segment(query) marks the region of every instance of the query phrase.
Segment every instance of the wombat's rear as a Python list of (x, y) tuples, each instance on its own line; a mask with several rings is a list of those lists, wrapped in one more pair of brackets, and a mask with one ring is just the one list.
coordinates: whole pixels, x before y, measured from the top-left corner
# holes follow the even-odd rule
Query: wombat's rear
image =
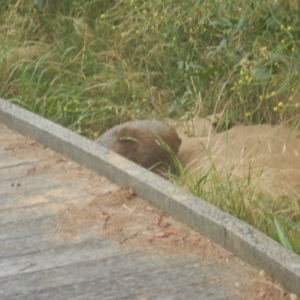
[(157, 171), (157, 166), (162, 163), (170, 165), (170, 153), (166, 150), (167, 146), (176, 155), (178, 151), (181, 141), (173, 127), (160, 121), (152, 120), (142, 120), (138, 121), (133, 121), (124, 123), (116, 126), (110, 129), (97, 139), (96, 142), (105, 147), (129, 159), (146, 168), (150, 168), (156, 166), (155, 170)]

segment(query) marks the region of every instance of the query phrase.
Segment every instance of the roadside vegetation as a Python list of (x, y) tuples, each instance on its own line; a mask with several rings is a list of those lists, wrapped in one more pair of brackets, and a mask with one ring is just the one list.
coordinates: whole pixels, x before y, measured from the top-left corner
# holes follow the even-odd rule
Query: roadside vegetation
[[(292, 130), (299, 128), (300, 104), (299, 90), (300, 78), (300, 33), (299, 2), (290, 0), (275, 1), (243, 0), (178, 1), (174, 0), (73, 0), (0, 0), (0, 96), (90, 138), (94, 139), (113, 125), (133, 119), (161, 119), (170, 118), (184, 122), (196, 116), (202, 117), (223, 111), (222, 118), (216, 125), (218, 131), (225, 131), (238, 124), (289, 124)], [(259, 175), (250, 172), (242, 179), (233, 179), (227, 169), (221, 177), (212, 161), (209, 169), (196, 179), (179, 165), (182, 175), (175, 180), (196, 194), (253, 225), (300, 255), (300, 195), (290, 193), (278, 199), (255, 188)]]

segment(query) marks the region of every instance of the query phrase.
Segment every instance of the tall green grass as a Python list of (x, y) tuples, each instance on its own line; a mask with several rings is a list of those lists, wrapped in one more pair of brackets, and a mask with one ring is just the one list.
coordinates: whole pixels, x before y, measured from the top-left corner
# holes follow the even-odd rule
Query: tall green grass
[[(300, 33), (299, 2), (288, 0), (277, 1), (241, 0), (191, 0), (185, 1), (163, 0), (73, 0), (0, 0), (0, 97), (16, 103), (90, 138), (94, 138), (113, 125), (132, 119), (156, 118), (163, 119), (167, 117), (183, 120), (196, 116), (204, 116), (223, 111), (223, 119), (219, 122), (218, 131), (225, 130), (237, 124), (279, 123), (288, 120), (297, 128), (300, 120), (299, 76), (300, 62), (299, 39)], [(182, 178), (180, 183), (188, 185), (191, 191), (254, 225), (287, 245), (284, 235), (295, 251), (299, 253), (299, 200), (294, 210), (296, 216), (287, 215), (283, 206), (276, 215), (272, 205), (274, 198), (256, 192), (251, 186), (255, 181), (250, 173), (244, 180), (232, 180), (229, 173), (225, 176), (219, 176), (212, 164), (210, 172), (204, 173), (194, 181), (184, 170), (189, 182)], [(269, 203), (265, 213), (253, 214), (263, 203)], [(291, 202), (282, 200), (282, 206)], [(210, 183), (214, 190), (208, 188)]]
[(299, 42), (300, 26), (297, 6), (288, 1), (182, 1), (166, 0), (143, 1), (137, 0), (109, 1), (59, 1), (25, 1), (2, 1), (1, 10), (1, 87), (0, 94), (3, 98), (12, 99), (31, 109), (68, 127), (89, 136), (97, 135), (115, 123), (136, 118), (163, 118), (167, 116), (174, 118), (187, 118), (194, 114), (203, 116), (226, 109), (226, 127), (239, 123), (278, 122), (288, 117), (293, 119), (296, 125), (299, 120), (300, 100), (296, 97), (299, 86)]

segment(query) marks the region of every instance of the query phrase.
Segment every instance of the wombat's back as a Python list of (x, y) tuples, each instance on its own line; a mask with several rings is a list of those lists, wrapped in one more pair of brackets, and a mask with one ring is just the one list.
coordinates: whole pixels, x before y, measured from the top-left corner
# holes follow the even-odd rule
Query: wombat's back
[(160, 140), (167, 144), (172, 151), (177, 154), (181, 141), (173, 127), (157, 120), (141, 120), (139, 121), (130, 121), (114, 127), (110, 129), (97, 139), (96, 142), (105, 147), (133, 161), (146, 168), (149, 168), (162, 162), (166, 162), (168, 154), (164, 148), (160, 144), (159, 140)]

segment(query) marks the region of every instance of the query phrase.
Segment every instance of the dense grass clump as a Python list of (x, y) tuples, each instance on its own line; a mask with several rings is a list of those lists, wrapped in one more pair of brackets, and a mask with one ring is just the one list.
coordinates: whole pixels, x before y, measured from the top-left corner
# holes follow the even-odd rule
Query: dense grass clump
[(300, 100), (296, 97), (299, 83), (299, 43), (300, 27), (298, 6), (292, 6), (289, 1), (221, 1), (188, 1), (160, 0), (82, 1), (27, 0), (23, 1), (4, 1), (1, 7), (1, 55), (0, 94), (2, 98), (11, 99), (40, 114), (88, 136), (96, 135), (116, 123), (130, 119), (156, 117), (187, 118), (194, 115), (202, 116), (225, 110), (226, 127), (239, 123), (277, 122), (288, 117), (294, 117), (295, 123), (299, 118)]
[[(288, 191), (279, 195), (266, 192), (262, 178), (264, 175), (264, 169), (253, 169), (251, 164), (244, 174), (237, 176), (233, 167), (224, 168), (223, 170), (218, 170), (213, 162), (210, 164), (201, 166), (201, 172), (196, 177), (192, 174), (188, 173), (180, 178), (179, 183), (186, 186), (191, 191), (200, 198), (204, 199), (225, 211), (248, 223), (271, 237), (290, 250), (300, 254), (300, 201), (299, 194), (293, 191)], [(183, 172), (187, 171), (181, 165)]]
[[(167, 117), (182, 120), (223, 112), (218, 129), (225, 130), (237, 124), (252, 124), (289, 122), (296, 128), (299, 123), (300, 99), (299, 95), (300, 47), (300, 33), (299, 4), (291, 0), (278, 1), (242, 0), (189, 0), (185, 1), (163, 0), (72, 0), (0, 0), (0, 97), (7, 99), (90, 138), (94, 138), (111, 126), (132, 119), (163, 119)], [(268, 231), (270, 219), (276, 234), (280, 236), (280, 225), (285, 215), (278, 217), (272, 210), (268, 218), (255, 222), (242, 214), (237, 215), (264, 231)], [(230, 181), (218, 181), (219, 196), (235, 198), (242, 193), (238, 186), (232, 187)], [(208, 183), (207, 177), (190, 189), (208, 199), (201, 184)], [(299, 225), (292, 235), (293, 249), (300, 254), (299, 238), (295, 238), (295, 232), (299, 232)], [(289, 219), (283, 224), (291, 224)], [(299, 212), (295, 218), (299, 221)], [(239, 202), (235, 205), (246, 205)]]

